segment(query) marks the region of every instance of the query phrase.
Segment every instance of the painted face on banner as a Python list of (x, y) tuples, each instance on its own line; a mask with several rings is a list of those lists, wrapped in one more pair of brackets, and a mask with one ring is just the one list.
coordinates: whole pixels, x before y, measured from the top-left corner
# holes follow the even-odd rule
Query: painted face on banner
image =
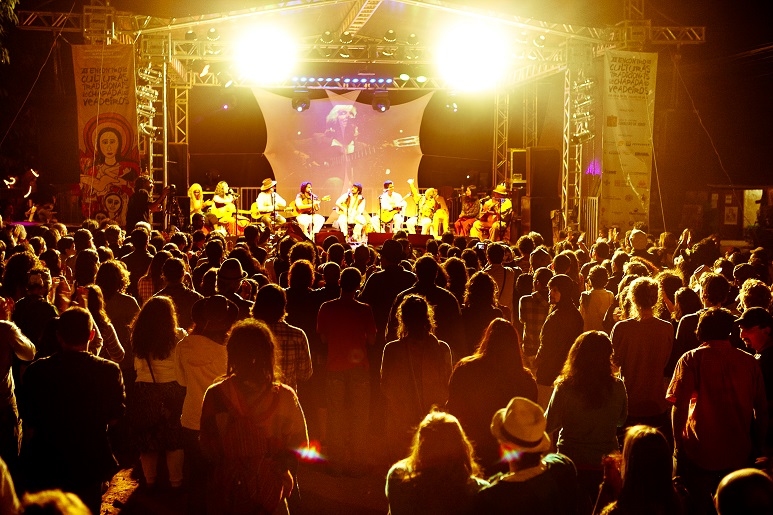
[(116, 134), (111, 131), (106, 131), (100, 136), (99, 143), (99, 148), (106, 161), (111, 163), (115, 162), (118, 151), (119, 140)]

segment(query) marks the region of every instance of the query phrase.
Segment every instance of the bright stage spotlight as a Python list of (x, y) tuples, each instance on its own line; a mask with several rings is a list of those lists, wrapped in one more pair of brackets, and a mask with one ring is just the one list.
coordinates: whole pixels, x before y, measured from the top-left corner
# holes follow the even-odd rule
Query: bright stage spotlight
[(217, 41), (220, 39), (220, 35), (217, 29), (213, 27), (208, 30), (207, 35), (207, 39), (210, 41)]
[(376, 90), (373, 97), (372, 102), (372, 109), (376, 111), (385, 112), (389, 110), (391, 105), (388, 95), (388, 90)]
[(271, 84), (287, 79), (295, 66), (297, 57), (297, 44), (291, 35), (277, 28), (271, 27), (262, 27), (245, 34), (239, 39), (236, 48), (235, 54), (237, 70), (244, 79), (256, 83)]
[(296, 89), (293, 94), (291, 102), (292, 108), (298, 112), (302, 112), (308, 110), (310, 106), (310, 99), (309, 95), (308, 90), (304, 89)]
[(440, 74), (450, 87), (458, 91), (477, 91), (495, 88), (510, 67), (509, 56), (509, 42), (498, 27), (478, 23), (452, 27), (436, 43), (436, 62)]

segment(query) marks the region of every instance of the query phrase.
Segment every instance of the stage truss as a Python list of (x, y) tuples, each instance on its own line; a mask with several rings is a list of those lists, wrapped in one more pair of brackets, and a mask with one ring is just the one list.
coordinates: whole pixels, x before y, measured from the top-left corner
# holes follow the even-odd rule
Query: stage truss
[[(640, 50), (652, 46), (677, 46), (705, 43), (705, 27), (653, 27), (645, 17), (644, 0), (625, 0), (626, 20), (611, 28), (597, 28), (547, 22), (447, 4), (439, 0), (394, 0), (403, 4), (502, 23), (516, 30), (550, 36), (550, 47), (532, 48), (520, 67), (515, 68), (495, 96), (495, 120), (492, 162), (492, 184), (512, 185), (512, 164), (508, 159), (508, 148), (537, 146), (540, 132), (537, 115), (539, 100), (537, 83), (541, 79), (563, 73), (564, 92), (561, 161), (561, 209), (563, 226), (595, 232), (597, 198), (582, 198), (582, 162), (584, 145), (595, 136), (591, 122), (589, 133), (578, 134), (577, 109), (578, 86), (592, 77), (593, 61), (609, 49)], [(163, 18), (118, 11), (102, 0), (94, 0), (80, 13), (19, 11), (17, 24), (21, 29), (82, 34), (86, 42), (92, 44), (134, 44), (140, 65), (150, 64), (160, 69), (163, 77), (155, 107), (163, 119), (158, 131), (140, 138), (140, 152), (147, 155), (155, 182), (166, 185), (168, 180), (168, 148), (170, 143), (187, 143), (190, 89), (194, 86), (225, 87), (224, 79), (213, 73), (202, 77), (193, 68), (194, 61), (229, 62), (233, 57), (233, 49), (227, 42), (185, 39), (184, 31), (203, 26), (210, 27), (225, 21), (246, 20), (273, 13), (282, 13), (341, 4), (340, 0), (295, 0), (237, 11), (178, 18)], [(318, 34), (300, 44), (300, 61), (312, 64), (428, 65), (433, 62), (432, 48), (400, 41), (387, 42), (357, 34), (380, 7), (382, 0), (355, 0), (339, 24), (338, 33), (349, 32), (353, 38), (346, 45), (320, 42)], [(442, 79), (430, 76), (424, 81), (395, 79), (388, 89), (447, 90)], [(366, 89), (361, 85), (353, 85), (335, 77), (313, 78), (305, 83), (306, 89)], [(521, 142), (511, 141), (508, 128), (511, 111), (520, 96), (523, 127)], [(298, 83), (289, 81), (263, 86), (274, 88), (296, 88)], [(597, 88), (591, 88), (594, 103), (599, 103)], [(232, 86), (247, 85), (229, 77)], [(344, 46), (347, 58), (340, 57)]]

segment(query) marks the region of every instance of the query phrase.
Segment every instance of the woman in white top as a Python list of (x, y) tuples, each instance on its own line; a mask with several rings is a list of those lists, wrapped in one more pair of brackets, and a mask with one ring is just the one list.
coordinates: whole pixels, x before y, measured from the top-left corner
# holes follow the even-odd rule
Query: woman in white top
[(187, 388), (181, 416), (185, 455), (185, 481), (191, 496), (199, 499), (192, 504), (204, 505), (202, 495), (205, 490), (207, 467), (202, 458), (199, 443), (199, 434), (202, 404), (206, 390), (220, 377), (226, 375), (228, 358), (225, 343), (228, 331), (239, 315), (239, 308), (235, 303), (220, 295), (215, 295), (197, 300), (192, 307), (193, 328), (190, 334), (181, 340), (177, 346), (175, 362), (178, 383)]
[(157, 474), (156, 469), (159, 453), (165, 452), (171, 487), (180, 487), (182, 483), (183, 450), (180, 417), (186, 389), (177, 382), (175, 359), (177, 343), (186, 335), (185, 331), (177, 326), (177, 316), (171, 298), (161, 296), (150, 298), (143, 306), (133, 323), (131, 337), (137, 377), (134, 399), (129, 399), (130, 421), (134, 429), (146, 484), (149, 488), (155, 485)]

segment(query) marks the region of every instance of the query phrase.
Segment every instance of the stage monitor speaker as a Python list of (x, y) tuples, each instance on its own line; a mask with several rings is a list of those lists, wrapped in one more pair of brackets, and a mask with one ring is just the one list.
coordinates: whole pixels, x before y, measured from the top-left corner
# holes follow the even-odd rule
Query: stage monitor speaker
[[(368, 245), (376, 247), (381, 247), (385, 241), (391, 239), (395, 235), (392, 233), (380, 233), (374, 232), (368, 234)], [(408, 240), (414, 248), (425, 248), (428, 239), (433, 237), (429, 235), (413, 234), (408, 234)]]
[(560, 197), (561, 187), (561, 154), (559, 150), (551, 147), (528, 147), (526, 154), (526, 195), (533, 197)]
[(536, 197), (524, 196), (521, 200), (521, 233), (526, 234), (532, 231), (537, 232), (542, 235), (546, 245), (553, 246), (553, 222), (552, 211), (560, 210), (561, 206), (561, 202), (559, 197)]
[(337, 230), (322, 230), (315, 234), (315, 244), (322, 247), (324, 240), (331, 236), (335, 236), (339, 243), (346, 246), (346, 239), (344, 235), (341, 231)]
[(189, 156), (187, 143), (169, 143), (168, 148), (168, 183), (176, 186), (178, 195), (187, 195), (187, 191), (189, 187)]

